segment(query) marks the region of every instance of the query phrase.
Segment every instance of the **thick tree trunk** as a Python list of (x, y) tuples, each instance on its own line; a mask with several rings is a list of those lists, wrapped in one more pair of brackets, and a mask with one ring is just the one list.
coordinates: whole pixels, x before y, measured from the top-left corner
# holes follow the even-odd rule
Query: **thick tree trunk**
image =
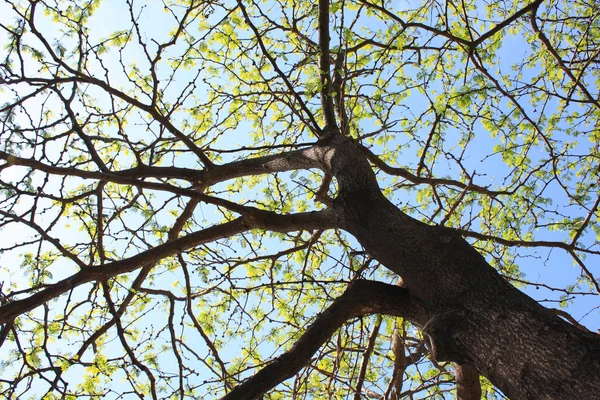
[(406, 215), (383, 196), (370, 166), (360, 150), (349, 140), (335, 138), (323, 153), (326, 164), (338, 181), (339, 195), (334, 204), (343, 215), (343, 225), (364, 247), (367, 251), (384, 265), (401, 276), (414, 300), (420, 302), (429, 314), (429, 320), (423, 329), (434, 357), (439, 361), (450, 361), (473, 366), (512, 399), (589, 399), (600, 398), (600, 335), (584, 332), (567, 323), (509, 284), (459, 235), (450, 229), (426, 225)]

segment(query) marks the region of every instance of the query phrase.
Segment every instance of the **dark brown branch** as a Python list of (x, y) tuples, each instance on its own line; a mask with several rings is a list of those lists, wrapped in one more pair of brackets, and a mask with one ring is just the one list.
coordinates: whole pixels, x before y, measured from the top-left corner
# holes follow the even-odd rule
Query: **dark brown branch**
[(334, 100), (336, 111), (340, 122), (339, 125), (340, 130), (343, 135), (348, 136), (349, 134), (349, 122), (344, 103), (344, 94), (346, 51), (340, 50), (337, 55), (334, 66), (332, 88), (332, 93)]
[(315, 200), (329, 206), (333, 203), (331, 198), (328, 195), (329, 188), (332, 181), (332, 176), (326, 173), (323, 178), (323, 180), (315, 193)]
[(177, 219), (172, 227), (169, 232), (169, 239), (173, 240), (177, 238), (182, 230), (184, 225), (192, 216), (195, 209), (199, 202), (199, 199), (193, 198), (188, 201), (182, 213)]
[(474, 48), (478, 46), (484, 41), (491, 37), (503, 29), (522, 16), (531, 11), (537, 9), (544, 0), (536, 0), (515, 13), (511, 16), (505, 20), (495, 26), (487, 32), (483, 34), (471, 43), (471, 48)]
[[(117, 173), (111, 173), (88, 171), (73, 168), (59, 167), (48, 165), (32, 159), (28, 159), (14, 156), (4, 152), (0, 151), (0, 157), (6, 160), (8, 164), (25, 166), (51, 174), (66, 176), (74, 176), (89, 179), (97, 179), (103, 181), (112, 182), (142, 188), (168, 192), (198, 200), (211, 204), (222, 206), (230, 210), (241, 214), (252, 213), (258, 209), (237, 204), (228, 200), (206, 195), (196, 190), (188, 188), (183, 188), (167, 183), (151, 182), (123, 176)], [(19, 217), (12, 216), (15, 220)], [(200, 184), (197, 186), (205, 186)]]
[(399, 316), (419, 325), (423, 324), (427, 317), (421, 307), (412, 301), (408, 290), (396, 286), (378, 282), (358, 280), (351, 284), (343, 295), (334, 301), (326, 310), (319, 314), (311, 325), (290, 350), (275, 359), (253, 376), (238, 386), (220, 400), (234, 400), (255, 399), (280, 383), (294, 375), (307, 364), (313, 355), (326, 340), (345, 322), (351, 318), (374, 313)]
[(549, 309), (552, 311), (557, 315), (565, 319), (575, 326), (581, 330), (585, 332), (591, 333), (591, 331), (577, 321), (574, 317), (564, 310), (553, 308), (555, 309)]
[(570, 253), (576, 250), (585, 253), (598, 255), (600, 252), (581, 248), (575, 248), (571, 245), (563, 242), (555, 241), (546, 241), (542, 240), (534, 241), (518, 240), (506, 239), (496, 236), (460, 229), (456, 229), (462, 236), (469, 237), (481, 240), (491, 241), (509, 247), (537, 247), (560, 248)]
[(134, 271), (142, 267), (155, 263), (159, 260), (189, 249), (201, 244), (232, 236), (253, 229), (258, 228), (282, 232), (288, 232), (305, 229), (312, 230), (335, 227), (338, 223), (334, 212), (330, 210), (326, 211), (284, 215), (263, 211), (222, 224), (210, 227), (187, 235), (155, 247), (129, 258), (106, 264), (101, 267), (86, 268), (58, 282), (49, 285), (42, 290), (24, 299), (15, 300), (0, 307), (0, 324), (10, 322), (19, 316), (77, 287), (89, 282), (102, 281), (126, 273)]
[(594, 216), (600, 205), (600, 196), (598, 196), (594, 204), (590, 210), (590, 211), (581, 225), (576, 232), (571, 242), (571, 245), (575, 246), (575, 245), (577, 241), (581, 236), (584, 231), (587, 227), (593, 216)]
[(424, 168), (426, 156), (431, 144), (431, 142), (436, 130), (441, 119), (441, 115), (436, 112), (434, 121), (431, 129), (425, 144), (422, 151), (416, 172), (416, 177), (420, 177), (422, 169)]
[(374, 348), (375, 344), (381, 325), (381, 319), (378, 319), (369, 337), (368, 343), (363, 355), (363, 359), (361, 364), (358, 378), (355, 391), (354, 400), (360, 400), (365, 377), (370, 358)]
[(582, 270), (585, 275), (587, 276), (591, 283), (599, 294), (600, 294), (600, 284), (596, 279), (590, 270), (583, 262), (581, 258), (577, 255), (573, 249), (572, 248), (569, 252), (569, 253)]
[(593, 104), (598, 109), (600, 109), (600, 102), (596, 99), (594, 97), (583, 84), (579, 78), (574, 75), (570, 68), (567, 67), (561, 57), (553, 46), (548, 38), (545, 34), (539, 27), (536, 20), (536, 12), (540, 2), (534, 8), (530, 19), (532, 28), (536, 35), (535, 35), (543, 44), (546, 49), (556, 61), (558, 65), (569, 77), (573, 82), (574, 86), (578, 87), (585, 96), (589, 102)]
[(290, 92), (298, 102), (299, 105), (305, 113), (311, 123), (307, 126), (318, 134), (321, 132), (319, 126), (312, 113), (308, 108), (306, 104), (294, 88), (294, 87), (287, 77), (279, 67), (276, 61), (266, 47), (262, 38), (263, 35), (259, 32), (257, 27), (252, 22), (246, 8), (241, 0), (238, 0), (238, 4), (246, 22), (251, 29), (263, 54), (269, 61), (279, 76), (284, 82)]
[[(0, 159), (4, 159), (8, 165), (24, 166), (50, 174), (65, 176), (72, 176), (87, 179), (93, 179), (161, 191), (166, 191), (187, 197), (196, 198), (209, 203), (213, 203), (214, 198), (204, 195), (199, 191), (188, 188), (182, 188), (169, 183), (144, 181), (143, 178), (181, 179), (186, 180), (198, 188), (203, 189), (213, 184), (240, 177), (266, 174), (274, 172), (280, 172), (298, 169), (323, 168), (323, 161), (327, 149), (312, 148), (251, 159), (247, 159), (214, 167), (208, 170), (196, 171), (191, 169), (172, 167), (160, 167), (140, 166), (127, 170), (112, 172), (86, 171), (71, 167), (59, 167), (43, 163), (33, 159), (18, 157), (0, 150)], [(223, 206), (228, 207), (223, 202)]]
[(470, 183), (469, 185), (456, 180), (443, 178), (438, 178), (420, 177), (403, 168), (390, 166), (382, 160), (370, 150), (364, 146), (360, 146), (361, 150), (365, 153), (370, 162), (374, 164), (378, 168), (384, 172), (393, 175), (400, 176), (413, 183), (418, 184), (441, 185), (453, 186), (462, 190), (468, 187), (470, 191), (479, 193), (494, 197), (500, 195), (510, 195), (514, 192), (509, 190), (494, 191), (484, 187)]
[(461, 365), (454, 363), (457, 392), (457, 400), (480, 400), (482, 392), (478, 371), (472, 367), (465, 365)]
[[(411, 363), (411, 359), (405, 355), (405, 344), (404, 337), (401, 336), (397, 329), (394, 329), (392, 336), (392, 346), (391, 346), (394, 358), (394, 367), (388, 388), (384, 397), (388, 400), (390, 392), (392, 394), (391, 399), (398, 400), (401, 392), (402, 394), (403, 378), (406, 369)], [(404, 331), (402, 335), (406, 335)]]
[(318, 18), (319, 40), (319, 48), (320, 52), (319, 57), (320, 81), (321, 85), (321, 101), (324, 120), (326, 127), (332, 128), (337, 126), (335, 115), (335, 110), (333, 100), (333, 92), (331, 79), (330, 62), (330, 53), (329, 49), (330, 45), (329, 22), (329, 0), (319, 0), (318, 7), (319, 14)]
[(403, 29), (412, 28), (419, 28), (432, 33), (437, 36), (441, 36), (446, 38), (454, 42), (469, 46), (471, 42), (467, 40), (463, 39), (452, 34), (446, 30), (443, 30), (420, 23), (408, 22), (405, 21), (397, 15), (391, 12), (384, 7), (370, 2), (366, 0), (359, 0), (364, 4), (368, 6), (381, 12), (401, 25)]

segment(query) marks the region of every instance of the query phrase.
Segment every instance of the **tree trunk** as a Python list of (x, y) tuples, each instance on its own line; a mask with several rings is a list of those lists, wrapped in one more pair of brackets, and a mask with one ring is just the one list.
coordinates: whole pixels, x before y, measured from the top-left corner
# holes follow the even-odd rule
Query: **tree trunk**
[(600, 335), (583, 332), (566, 322), (508, 283), (462, 237), (451, 229), (424, 224), (403, 213), (383, 196), (377, 184), (375, 176), (366, 158), (355, 144), (338, 136), (323, 151), (326, 166), (337, 179), (340, 193), (334, 204), (343, 216), (343, 227), (364, 246), (365, 250), (388, 268), (402, 277), (414, 301), (420, 302), (429, 315), (429, 319), (423, 330), (433, 355), (437, 361), (450, 361), (473, 366), (512, 399), (600, 399)]

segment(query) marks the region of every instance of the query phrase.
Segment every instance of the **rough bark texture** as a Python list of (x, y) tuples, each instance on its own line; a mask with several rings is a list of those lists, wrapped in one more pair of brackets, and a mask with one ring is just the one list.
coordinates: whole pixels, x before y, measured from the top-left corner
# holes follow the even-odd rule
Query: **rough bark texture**
[(457, 396), (457, 400), (480, 400), (482, 393), (479, 377), (479, 373), (473, 367), (455, 364), (455, 373)]
[(383, 196), (377, 185), (375, 177), (366, 159), (352, 142), (338, 137), (330, 143), (324, 159), (339, 183), (339, 194), (335, 204), (344, 214), (344, 228), (354, 235), (370, 254), (387, 267), (401, 276), (413, 299), (423, 305), (429, 314), (429, 320), (423, 330), (429, 342), (433, 356), (439, 361), (450, 361), (473, 366), (512, 399), (587, 399), (600, 397), (600, 336), (582, 331), (567, 323), (509, 284), (459, 235), (450, 229), (426, 225), (404, 214)]

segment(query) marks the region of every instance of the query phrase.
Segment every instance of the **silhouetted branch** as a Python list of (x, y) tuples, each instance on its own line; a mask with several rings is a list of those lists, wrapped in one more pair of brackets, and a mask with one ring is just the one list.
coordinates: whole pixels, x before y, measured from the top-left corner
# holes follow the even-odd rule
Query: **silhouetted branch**
[(396, 286), (378, 282), (358, 280), (352, 283), (343, 295), (334, 301), (327, 309), (320, 313), (306, 331), (290, 350), (273, 360), (265, 367), (225, 396), (220, 400), (246, 400), (255, 399), (280, 383), (294, 375), (304, 367), (319, 348), (340, 326), (351, 318), (376, 313), (396, 316), (404, 318), (418, 325), (422, 325), (426, 319), (426, 315), (420, 306), (410, 299), (409, 290)]

